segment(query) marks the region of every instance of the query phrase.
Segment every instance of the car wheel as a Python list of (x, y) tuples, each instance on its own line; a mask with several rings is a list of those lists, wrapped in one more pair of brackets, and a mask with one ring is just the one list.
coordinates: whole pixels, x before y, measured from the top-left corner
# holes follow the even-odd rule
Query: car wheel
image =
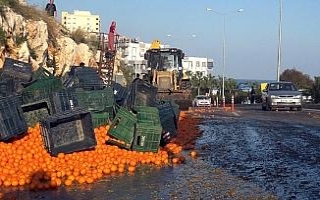
[(266, 106), (262, 105), (262, 110), (265, 111), (266, 111)]

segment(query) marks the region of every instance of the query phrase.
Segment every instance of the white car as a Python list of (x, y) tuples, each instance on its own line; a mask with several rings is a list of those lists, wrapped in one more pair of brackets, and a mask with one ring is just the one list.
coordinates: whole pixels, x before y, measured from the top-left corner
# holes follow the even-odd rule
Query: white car
[(287, 107), (291, 110), (295, 109), (300, 110), (302, 109), (302, 96), (295, 85), (293, 83), (289, 82), (272, 82), (267, 84), (266, 88), (262, 93), (262, 110), (270, 110)]
[(192, 103), (194, 107), (207, 106), (211, 106), (211, 98), (209, 96), (203, 95), (197, 95), (194, 99)]

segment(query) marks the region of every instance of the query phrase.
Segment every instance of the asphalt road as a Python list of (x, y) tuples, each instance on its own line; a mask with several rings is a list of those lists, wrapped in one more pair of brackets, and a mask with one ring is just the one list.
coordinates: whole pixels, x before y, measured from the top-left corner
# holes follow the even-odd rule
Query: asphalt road
[(135, 174), (117, 174), (106, 176), (100, 181), (89, 185), (76, 185), (72, 187), (61, 187), (55, 190), (43, 191), (31, 191), (23, 188), (15, 189), (5, 188), (1, 189), (2, 196), (8, 199), (21, 199), (25, 200), (38, 199), (59, 199), (64, 200), (79, 199), (118, 199), (128, 200), (135, 199), (154, 199), (158, 200), (181, 199), (201, 200), (230, 199), (320, 199), (320, 144), (320, 112), (314, 110), (292, 111), (261, 111), (260, 105), (247, 105), (243, 106), (237, 106), (234, 112), (217, 109), (204, 113), (193, 112), (195, 116), (203, 119), (201, 127), (204, 131), (203, 135), (197, 139), (196, 147), (200, 155), (196, 160), (188, 156), (188, 151), (183, 152), (186, 159), (184, 164), (172, 165), (162, 168), (140, 166)]
[(236, 105), (235, 112), (216, 112), (213, 119), (208, 119), (203, 123), (202, 127), (205, 131), (203, 136), (198, 141), (199, 146), (207, 146), (201, 155), (203, 160), (234, 175), (257, 185), (265, 190), (274, 194), (280, 199), (320, 199), (320, 110), (304, 109), (301, 111), (290, 111), (286, 110), (272, 111), (262, 111), (260, 105)]

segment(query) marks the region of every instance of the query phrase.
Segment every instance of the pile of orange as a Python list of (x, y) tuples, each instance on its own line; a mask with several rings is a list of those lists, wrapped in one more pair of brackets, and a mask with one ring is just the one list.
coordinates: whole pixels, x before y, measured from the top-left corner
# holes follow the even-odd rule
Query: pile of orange
[(158, 166), (164, 166), (173, 161), (172, 153), (176, 155), (182, 151), (182, 146), (174, 143), (170, 143), (164, 148), (160, 148), (157, 153), (147, 152), (141, 152), (125, 150), (113, 145), (107, 145), (106, 142), (109, 137), (107, 134), (108, 126), (99, 127), (94, 130), (97, 142), (95, 149), (67, 154), (60, 153), (55, 158), (46, 151), (41, 137), (39, 124), (34, 127), (29, 129), (24, 137), (9, 143), (0, 142), (0, 186), (27, 186), (31, 189), (45, 189), (54, 188), (62, 185), (69, 186), (75, 183), (83, 184), (84, 183), (92, 183), (111, 173), (132, 173), (136, 171), (136, 166), (148, 164)]

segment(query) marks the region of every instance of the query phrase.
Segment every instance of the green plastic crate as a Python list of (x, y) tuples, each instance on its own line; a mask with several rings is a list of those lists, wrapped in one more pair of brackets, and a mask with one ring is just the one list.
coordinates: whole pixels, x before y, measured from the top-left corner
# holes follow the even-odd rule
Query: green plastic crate
[(137, 112), (137, 122), (148, 123), (153, 126), (153, 125), (157, 125), (160, 126), (161, 124), (159, 115), (159, 111), (158, 111), (157, 107), (141, 106), (136, 106), (135, 109)]
[(123, 147), (129, 149), (130, 149), (133, 141), (135, 129), (135, 125), (137, 121), (137, 119), (135, 115), (131, 112), (122, 107), (121, 106), (117, 113), (114, 120), (112, 122), (108, 131), (108, 134), (113, 137), (126, 143)]
[(41, 100), (47, 98), (51, 98), (52, 92), (54, 92), (58, 91), (62, 89), (62, 84), (61, 80), (54, 77), (49, 78), (36, 80), (34, 83), (27, 87), (22, 89), (21, 96), (22, 100), (22, 104), (26, 104)]
[(53, 77), (52, 73), (43, 67), (40, 66), (37, 70), (32, 73), (32, 78), (33, 80), (44, 79), (52, 77), (51, 78)]
[(135, 134), (134, 139), (132, 146), (132, 150), (146, 152), (157, 152), (159, 148), (162, 131), (162, 127), (160, 126), (150, 126), (150, 124), (146, 123), (137, 123), (136, 126)]
[(108, 107), (114, 106), (115, 102), (114, 98), (113, 89), (109, 87), (106, 88), (102, 90), (95, 90), (87, 91), (78, 87), (75, 91), (75, 94), (78, 100), (79, 106), (86, 108), (90, 111), (101, 112), (105, 111)]
[(110, 116), (108, 112), (97, 113), (91, 112), (92, 116), (93, 124), (94, 128), (109, 124), (110, 118)]

